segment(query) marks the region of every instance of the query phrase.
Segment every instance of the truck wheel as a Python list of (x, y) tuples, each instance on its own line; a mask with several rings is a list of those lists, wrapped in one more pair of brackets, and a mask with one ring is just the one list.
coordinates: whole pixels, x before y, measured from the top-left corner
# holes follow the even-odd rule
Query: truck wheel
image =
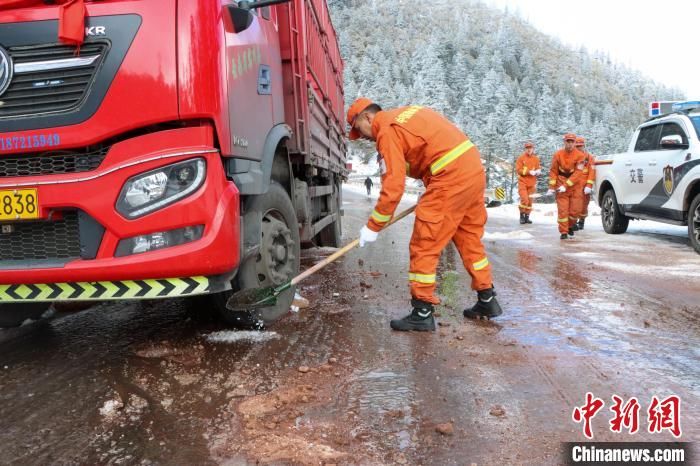
[(318, 235), (318, 245), (326, 247), (332, 247), (336, 248), (341, 246), (342, 242), (342, 225), (340, 211), (341, 213), (342, 203), (341, 187), (340, 183), (334, 183), (334, 192), (331, 198), (331, 214), (336, 213), (337, 217), (336, 221), (324, 228)]
[[(246, 211), (255, 211), (260, 212), (262, 237), (259, 253), (240, 265), (234, 285), (235, 290), (274, 286), (278, 286), (286, 282), (298, 274), (300, 263), (300, 242), (299, 229), (294, 208), (287, 192), (277, 183), (273, 181), (267, 193), (249, 198), (246, 207)], [(227, 323), (239, 328), (259, 328), (278, 319), (289, 310), (295, 294), (295, 287), (278, 295), (277, 305), (248, 312), (234, 312), (226, 309), (226, 302), (233, 292), (222, 293), (212, 296), (216, 309)]]
[(700, 254), (700, 194), (697, 194), (691, 203), (688, 215), (688, 227), (690, 242), (696, 252)]
[(629, 217), (625, 216), (620, 210), (613, 189), (610, 189), (605, 192), (601, 205), (601, 212), (602, 222), (605, 232), (609, 234), (618, 234), (625, 233), (628, 227), (629, 221)]
[(19, 326), (28, 319), (35, 320), (39, 319), (48, 309), (51, 303), (47, 302), (38, 302), (34, 303), (12, 303), (0, 305), (0, 327), (17, 327)]

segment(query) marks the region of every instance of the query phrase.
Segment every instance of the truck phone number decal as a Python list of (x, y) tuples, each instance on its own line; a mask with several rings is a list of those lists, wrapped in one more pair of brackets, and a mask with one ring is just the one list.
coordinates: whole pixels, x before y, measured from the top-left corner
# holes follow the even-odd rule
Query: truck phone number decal
[(0, 135), (0, 152), (4, 152), (16, 150), (33, 149), (51, 147), (60, 145), (60, 135), (56, 133), (48, 133), (46, 134), (38, 134), (26, 136), (4, 136)]

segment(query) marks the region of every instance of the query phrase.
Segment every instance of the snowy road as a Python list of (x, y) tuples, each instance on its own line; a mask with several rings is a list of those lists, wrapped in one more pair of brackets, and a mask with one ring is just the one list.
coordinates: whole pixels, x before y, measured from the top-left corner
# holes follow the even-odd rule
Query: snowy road
[[(606, 406), (592, 421), (596, 441), (672, 440), (670, 433), (651, 434), (646, 431), (646, 412), (652, 397), (681, 396), (682, 440), (700, 439), (700, 257), (691, 250), (683, 229), (645, 222), (633, 223), (627, 235), (605, 235), (596, 216), (574, 240), (560, 243), (551, 207), (538, 205), (532, 215), (535, 224), (521, 227), (511, 206), (491, 210), (485, 239), (504, 315), (496, 322), (466, 322), (460, 311), (474, 299), (457, 252), (449, 247), (440, 260), (441, 327), (435, 334), (400, 334), (389, 331), (388, 320), (407, 313), (408, 242), (413, 217), (382, 234), (377, 244), (353, 253), (303, 284), (302, 293), (312, 305), (286, 317), (263, 334), (223, 333), (221, 325), (206, 318), (205, 309), (188, 310), (185, 301), (100, 304), (83, 312), (0, 332), (0, 463), (5, 464), (427, 464), (561, 464), (561, 441), (583, 441), (582, 426), (572, 421), (573, 408), (584, 404), (586, 391), (604, 400)], [(640, 402), (640, 432), (634, 436), (609, 431), (611, 395), (627, 400), (635, 396)], [(346, 190), (344, 226), (346, 241), (354, 237), (374, 205), (353, 187)], [(305, 251), (302, 266), (307, 267), (328, 254), (328, 249)]]

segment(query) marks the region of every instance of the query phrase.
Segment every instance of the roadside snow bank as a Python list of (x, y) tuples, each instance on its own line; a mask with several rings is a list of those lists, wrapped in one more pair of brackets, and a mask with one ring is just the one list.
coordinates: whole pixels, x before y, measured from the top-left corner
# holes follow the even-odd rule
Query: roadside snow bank
[(489, 232), (486, 232), (483, 237), (484, 240), (529, 240), (533, 238), (533, 235), (524, 231), (512, 231), (510, 232), (497, 232), (493, 233)]

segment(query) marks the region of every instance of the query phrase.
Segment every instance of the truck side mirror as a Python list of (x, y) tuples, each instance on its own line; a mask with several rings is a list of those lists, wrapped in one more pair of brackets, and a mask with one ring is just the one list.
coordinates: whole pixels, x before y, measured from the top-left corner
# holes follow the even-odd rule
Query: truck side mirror
[(227, 5), (226, 7), (232, 20), (234, 32), (239, 33), (244, 31), (251, 26), (253, 20), (252, 9), (261, 8), (273, 5), (290, 2), (292, 0), (261, 0), (254, 2), (244, 0), (240, 0), (237, 5)]
[(681, 135), (669, 135), (662, 138), (660, 142), (661, 148), (665, 150), (682, 149), (689, 149), (689, 143), (684, 143)]
[(252, 23), (253, 19), (253, 15), (250, 9), (243, 7), (235, 5), (227, 5), (225, 8), (227, 9), (231, 19), (233, 27), (234, 33), (239, 33), (244, 31), (249, 28)]

